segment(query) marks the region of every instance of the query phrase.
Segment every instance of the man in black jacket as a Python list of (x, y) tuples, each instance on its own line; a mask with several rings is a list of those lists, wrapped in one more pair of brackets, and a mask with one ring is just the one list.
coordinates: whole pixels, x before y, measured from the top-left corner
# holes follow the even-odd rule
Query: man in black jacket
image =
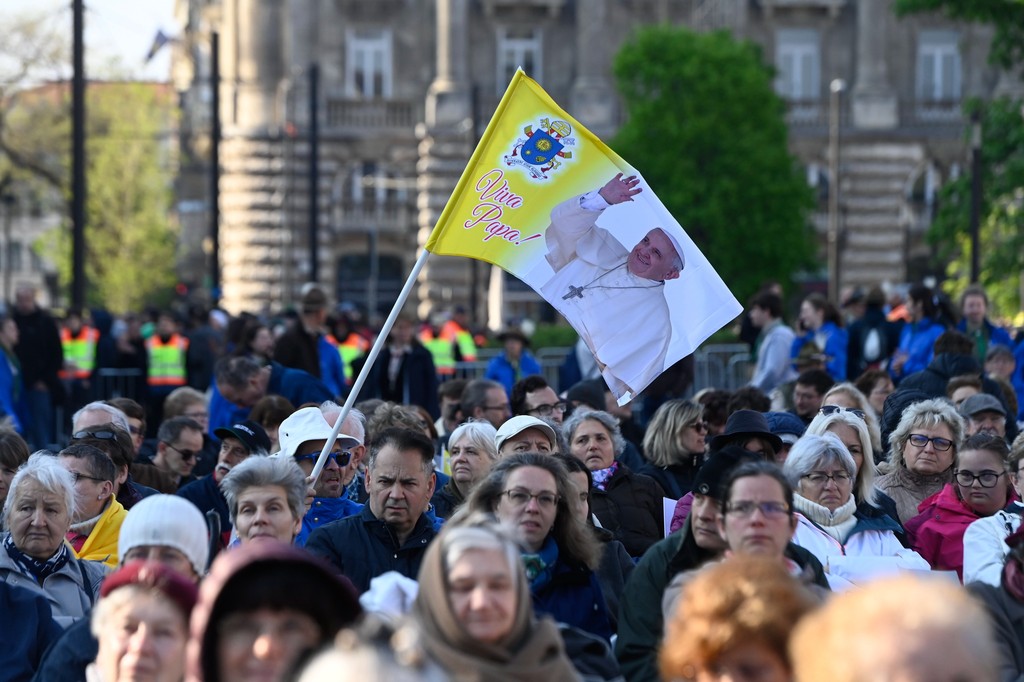
[(322, 556), (352, 581), (360, 593), (367, 591), (373, 578), (390, 570), (416, 580), (425, 550), (436, 534), (430, 519), (425, 514), (435, 486), (433, 466), (434, 445), (421, 433), (407, 429), (389, 428), (380, 433), (371, 443), (366, 482), (369, 499), (361, 514), (324, 525), (312, 532), (306, 544), (307, 550)]
[(16, 290), (13, 318), (18, 328), (19, 340), (15, 352), (21, 365), (22, 376), (31, 414), (31, 422), (28, 426), (27, 439), (33, 449), (43, 449), (55, 444), (54, 406), (64, 401), (65, 391), (57, 373), (63, 368), (63, 351), (57, 325), (51, 316), (36, 304), (36, 290), (27, 285)]

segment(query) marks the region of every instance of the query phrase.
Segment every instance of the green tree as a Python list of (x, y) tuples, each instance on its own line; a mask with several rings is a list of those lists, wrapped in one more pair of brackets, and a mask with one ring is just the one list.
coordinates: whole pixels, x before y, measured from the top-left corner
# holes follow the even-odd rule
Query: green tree
[(765, 279), (787, 281), (794, 272), (811, 264), (815, 243), (807, 217), (814, 200), (796, 160), (788, 153), (784, 105), (772, 88), (773, 74), (753, 44), (736, 40), (725, 32), (697, 33), (677, 27), (654, 27), (640, 31), (616, 56), (613, 70), (629, 116), (612, 143), (615, 149), (632, 162), (642, 173), (671, 213), (676, 217), (741, 301), (756, 291)]
[(898, 15), (925, 12), (939, 12), (952, 19), (989, 24), (995, 29), (990, 55), (991, 62), (1006, 68), (1017, 67), (1024, 59), (1024, 3), (1020, 0), (896, 0), (894, 7)]
[[(87, 204), (86, 251), (87, 303), (120, 312), (166, 303), (173, 295), (176, 227), (169, 213), (173, 178), (170, 133), (174, 128), (174, 97), (167, 87), (150, 83), (90, 81), (86, 101)], [(65, 81), (40, 84), (40, 74), (52, 73), (67, 52), (43, 20), (22, 18), (0, 27), (0, 34), (13, 36), (12, 49), (0, 63), (0, 176), (19, 195), (51, 195), (50, 207), (62, 214), (62, 225), (35, 247), (56, 264), (63, 284), (71, 282), (70, 190), (70, 85)]]
[[(998, 311), (1005, 313), (1020, 309), (1021, 274), (1024, 269), (1024, 120), (1022, 116), (1023, 101), (1001, 98), (985, 104), (975, 101), (969, 104), (968, 111), (981, 113), (983, 170), (981, 175), (983, 191), (980, 215), (980, 283), (986, 288)], [(948, 262), (947, 273), (949, 279), (943, 286), (952, 295), (958, 295), (970, 282), (970, 240), (971, 177), (969, 172), (944, 185), (939, 197), (939, 209), (928, 236), (936, 247), (941, 262)]]

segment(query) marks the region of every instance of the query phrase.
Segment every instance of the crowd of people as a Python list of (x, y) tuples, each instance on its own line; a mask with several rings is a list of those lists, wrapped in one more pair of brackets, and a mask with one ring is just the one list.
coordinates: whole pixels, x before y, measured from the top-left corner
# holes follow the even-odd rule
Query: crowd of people
[[(1018, 680), (1024, 678), (1023, 436), (1017, 436), (1024, 346), (990, 321), (983, 290), (967, 289), (957, 324), (924, 286), (912, 288), (903, 313), (875, 291), (845, 301), (846, 318), (815, 293), (800, 303), (798, 332), (785, 324), (780, 293), (765, 289), (753, 299), (743, 325), (753, 331), (751, 383), (737, 390), (680, 387), (681, 372), (641, 410), (622, 409), (575, 350), (564, 386), (545, 380), (521, 330), (501, 333), (502, 352), (480, 378), (458, 378), (457, 363), (475, 358), (479, 344), (461, 310), (431, 326), (401, 316), (373, 365), (363, 367), (373, 335), (350, 310), (331, 311), (322, 289), (306, 286), (296, 315), (286, 323), (206, 311), (187, 323), (169, 312), (121, 321), (70, 310), (59, 325), (24, 289), (0, 322), (0, 502), (3, 508), (0, 556), (0, 669), (9, 680), (211, 682), (364, 679), (427, 680), (750, 680), (816, 682), (823, 680)], [(100, 369), (140, 368), (137, 384), (111, 393)], [(342, 407), (360, 370), (368, 377), (351, 411)]]

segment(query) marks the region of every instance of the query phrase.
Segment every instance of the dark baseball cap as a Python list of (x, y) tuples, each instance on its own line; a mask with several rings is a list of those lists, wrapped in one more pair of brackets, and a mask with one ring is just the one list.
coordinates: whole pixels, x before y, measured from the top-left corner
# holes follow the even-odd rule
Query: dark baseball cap
[(227, 427), (219, 427), (213, 433), (220, 439), (231, 437), (238, 439), (251, 453), (260, 450), (267, 454), (271, 447), (271, 442), (264, 428), (256, 422), (248, 420)]
[(693, 492), (699, 494), (721, 500), (723, 496), (722, 486), (731, 470), (741, 464), (749, 462), (763, 461), (762, 457), (737, 445), (727, 445), (711, 455), (698, 471), (694, 479)]

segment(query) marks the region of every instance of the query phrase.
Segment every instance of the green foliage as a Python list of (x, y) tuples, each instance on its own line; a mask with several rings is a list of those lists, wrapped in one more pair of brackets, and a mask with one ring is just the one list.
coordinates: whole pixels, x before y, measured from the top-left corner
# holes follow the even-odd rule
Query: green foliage
[(925, 12), (939, 12), (952, 19), (983, 23), (993, 26), (995, 30), (989, 59), (994, 63), (1005, 68), (1018, 67), (1024, 59), (1024, 3), (1020, 0), (896, 0), (894, 5), (897, 15)]
[(531, 338), (531, 346), (535, 349), (554, 347), (571, 347), (576, 343), (578, 336), (574, 329), (566, 325), (558, 324), (539, 324)]
[(767, 278), (787, 281), (794, 272), (810, 264), (815, 242), (807, 218), (814, 200), (795, 159), (788, 152), (783, 103), (772, 89), (772, 71), (763, 63), (758, 49), (749, 42), (739, 42), (724, 32), (701, 34), (677, 27), (655, 27), (640, 31), (617, 55), (613, 68), (629, 117), (613, 141), (614, 149), (636, 166), (740, 300), (746, 300)]
[[(997, 311), (1006, 314), (1020, 309), (1020, 277), (1024, 267), (1024, 121), (1021, 113), (1024, 102), (1000, 97), (984, 106), (975, 101), (968, 105), (968, 111), (980, 110), (982, 114), (982, 179), (980, 283), (985, 287)], [(971, 178), (968, 170), (941, 190), (939, 208), (928, 238), (939, 248), (939, 258), (948, 262), (947, 272), (949, 279), (943, 287), (955, 297), (970, 283), (970, 228)]]

